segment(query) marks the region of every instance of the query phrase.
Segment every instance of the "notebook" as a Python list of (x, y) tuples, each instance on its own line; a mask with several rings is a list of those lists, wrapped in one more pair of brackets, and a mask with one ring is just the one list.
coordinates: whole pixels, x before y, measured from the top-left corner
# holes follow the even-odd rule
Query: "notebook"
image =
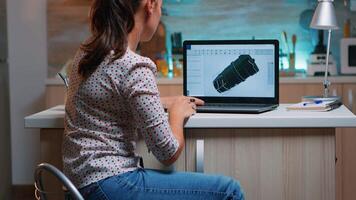
[(309, 111), (328, 111), (339, 107), (342, 103), (339, 101), (325, 101), (319, 100), (321, 101), (305, 101), (295, 104), (291, 105), (287, 107), (287, 110), (292, 110)]
[(205, 105), (197, 107), (197, 112), (228, 113), (259, 113), (268, 111), (277, 107), (279, 102), (278, 90), (279, 82), (278, 72), (279, 66), (279, 45), (277, 40), (198, 40), (193, 41), (185, 41), (183, 44), (183, 58), (184, 66), (183, 71), (184, 91), (184, 95), (196, 97), (205, 101)]

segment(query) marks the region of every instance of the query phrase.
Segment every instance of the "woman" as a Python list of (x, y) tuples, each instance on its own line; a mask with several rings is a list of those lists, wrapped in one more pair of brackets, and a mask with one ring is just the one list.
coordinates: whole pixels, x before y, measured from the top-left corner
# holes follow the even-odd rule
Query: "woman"
[[(196, 173), (168, 172), (144, 169), (140, 161), (140, 157), (134, 153), (137, 134), (141, 134), (145, 140), (148, 148), (163, 164), (170, 165), (177, 160), (184, 146), (183, 127), (184, 120), (194, 114), (197, 105), (203, 105), (203, 101), (190, 97), (160, 98), (155, 79), (156, 67), (152, 61), (135, 53), (138, 42), (150, 40), (155, 31), (160, 20), (162, 0), (93, 0), (91, 12), (91, 36), (81, 47), (75, 57), (72, 70), (69, 79), (70, 83), (66, 105), (65, 126), (65, 135), (63, 145), (64, 172), (80, 190), (86, 199), (222, 199), (244, 199), (238, 182), (230, 178), (219, 176), (210, 176)], [(169, 119), (165, 116), (163, 105), (168, 109)]]

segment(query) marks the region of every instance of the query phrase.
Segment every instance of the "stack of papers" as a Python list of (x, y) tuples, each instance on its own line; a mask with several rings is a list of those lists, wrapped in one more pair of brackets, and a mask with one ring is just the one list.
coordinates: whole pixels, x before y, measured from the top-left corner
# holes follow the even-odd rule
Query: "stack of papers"
[(324, 101), (320, 100), (318, 101), (305, 101), (295, 104), (291, 105), (287, 107), (287, 110), (295, 110), (312, 111), (328, 111), (336, 108), (340, 106), (342, 102), (338, 101)]

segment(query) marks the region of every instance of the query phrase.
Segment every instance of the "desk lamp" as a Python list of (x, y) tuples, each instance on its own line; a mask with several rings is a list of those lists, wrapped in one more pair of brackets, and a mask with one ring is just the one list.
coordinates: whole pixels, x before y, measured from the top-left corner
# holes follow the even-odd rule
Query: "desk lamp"
[(323, 86), (324, 84), (324, 93), (321, 99), (328, 100), (340, 100), (340, 98), (338, 97), (329, 97), (329, 90), (330, 82), (328, 79), (328, 71), (329, 61), (330, 47), (331, 35), (331, 31), (334, 30), (338, 29), (338, 27), (335, 14), (335, 10), (333, 2), (333, 0), (318, 0), (318, 4), (313, 16), (310, 26), (311, 28), (319, 30), (327, 30), (328, 32), (328, 40), (327, 44), (326, 61), (325, 72)]

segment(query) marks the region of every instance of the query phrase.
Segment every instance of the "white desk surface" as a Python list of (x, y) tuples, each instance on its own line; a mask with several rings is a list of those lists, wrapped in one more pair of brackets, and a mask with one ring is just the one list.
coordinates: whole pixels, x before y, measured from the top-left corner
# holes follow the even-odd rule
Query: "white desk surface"
[[(356, 116), (344, 106), (334, 110), (326, 112), (296, 111), (287, 111), (285, 107), (289, 104), (282, 104), (275, 110), (260, 114), (222, 114), (198, 113), (190, 118), (184, 128), (325, 128), (348, 127), (356, 127)], [(64, 112), (64, 105), (60, 105), (44, 111), (28, 116), (24, 118), (26, 128), (63, 128)]]

